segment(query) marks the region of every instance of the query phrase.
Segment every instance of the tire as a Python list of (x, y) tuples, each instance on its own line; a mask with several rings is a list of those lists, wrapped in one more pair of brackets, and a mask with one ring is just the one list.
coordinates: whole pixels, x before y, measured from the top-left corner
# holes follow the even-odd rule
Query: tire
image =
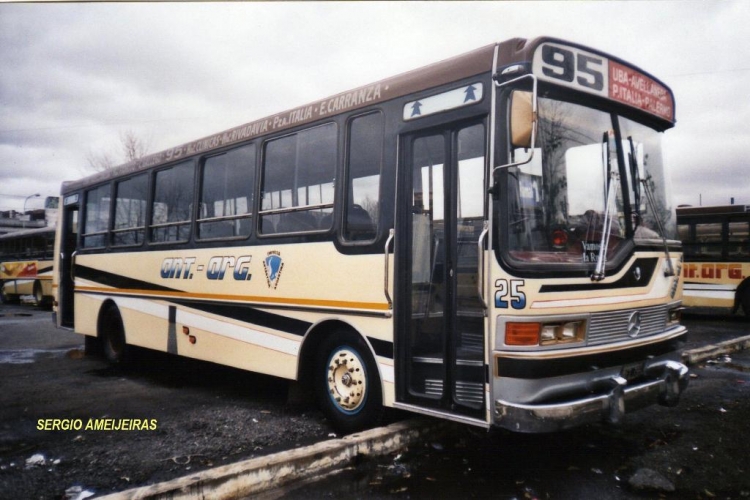
[(43, 288), (41, 282), (37, 280), (34, 284), (33, 290), (33, 294), (37, 305), (37, 307), (44, 309), (49, 307), (49, 301), (45, 297), (43, 293)]
[(323, 341), (317, 354), (314, 376), (315, 391), (321, 409), (337, 431), (347, 434), (375, 426), (379, 423), (383, 415), (382, 396), (382, 387), (376, 364), (366, 343), (356, 335), (340, 331), (334, 333)]
[(741, 297), (741, 302), (743, 311), (746, 318), (750, 319), (750, 286), (746, 286)]
[(97, 337), (85, 335), (84, 348), (85, 355), (90, 356), (98, 356), (103, 354), (102, 341)]
[(116, 307), (111, 306), (103, 312), (99, 324), (99, 337), (101, 340), (101, 347), (105, 358), (111, 365), (124, 366), (129, 359), (129, 348), (126, 341), (125, 333), (120, 313)]

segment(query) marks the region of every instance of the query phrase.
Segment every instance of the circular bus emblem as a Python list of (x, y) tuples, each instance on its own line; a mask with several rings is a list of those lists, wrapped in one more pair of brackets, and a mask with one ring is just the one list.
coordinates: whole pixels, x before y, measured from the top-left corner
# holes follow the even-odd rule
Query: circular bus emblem
[(639, 311), (634, 311), (630, 316), (628, 322), (628, 327), (627, 332), (629, 337), (634, 338), (639, 335), (641, 328), (641, 315)]

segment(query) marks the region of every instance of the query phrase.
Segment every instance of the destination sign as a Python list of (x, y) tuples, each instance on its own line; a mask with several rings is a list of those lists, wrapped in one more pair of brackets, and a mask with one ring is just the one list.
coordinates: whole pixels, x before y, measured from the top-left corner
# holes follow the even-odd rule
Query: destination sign
[(541, 44), (535, 51), (531, 70), (539, 79), (610, 99), (642, 110), (669, 121), (674, 122), (674, 101), (671, 93), (665, 86), (637, 70), (598, 54), (575, 47), (549, 42)]

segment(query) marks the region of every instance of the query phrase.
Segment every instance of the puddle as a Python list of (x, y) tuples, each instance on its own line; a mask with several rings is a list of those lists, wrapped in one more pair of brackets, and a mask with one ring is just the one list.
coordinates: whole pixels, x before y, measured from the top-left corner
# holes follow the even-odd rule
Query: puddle
[(59, 349), (29, 349), (7, 350), (0, 350), (0, 364), (31, 364), (37, 361), (37, 357), (51, 358), (52, 357), (63, 357), (72, 349), (68, 348), (61, 348)]

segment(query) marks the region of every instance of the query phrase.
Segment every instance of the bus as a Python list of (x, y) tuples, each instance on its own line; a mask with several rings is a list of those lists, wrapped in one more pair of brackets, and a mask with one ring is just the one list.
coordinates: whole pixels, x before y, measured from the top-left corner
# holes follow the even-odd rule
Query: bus
[(741, 308), (746, 316), (750, 316), (750, 205), (727, 205), (723, 206), (678, 207), (676, 211), (679, 236), (683, 243), (685, 263), (683, 267), (684, 293), (684, 303), (685, 307), (706, 308), (720, 308), (733, 314)]
[(56, 266), (58, 324), (82, 334), (114, 364), (125, 361), (133, 345), (293, 380), (314, 396), (332, 425), (345, 433), (375, 425), (388, 407), (481, 427), (540, 433), (595, 421), (619, 422), (625, 413), (650, 404), (675, 405), (689, 378), (679, 352), (688, 332), (680, 323), (682, 283), (680, 276), (681, 251), (660, 143), (661, 134), (675, 124), (673, 93), (663, 82), (619, 58), (556, 38), (514, 39), (489, 46), (267, 117), (63, 185)]
[(27, 229), (0, 235), (0, 300), (4, 303), (18, 303), (22, 295), (33, 295), (38, 307), (48, 307), (52, 305), (53, 299), (52, 283), (53, 279), (53, 257), (55, 234), (55, 226)]

